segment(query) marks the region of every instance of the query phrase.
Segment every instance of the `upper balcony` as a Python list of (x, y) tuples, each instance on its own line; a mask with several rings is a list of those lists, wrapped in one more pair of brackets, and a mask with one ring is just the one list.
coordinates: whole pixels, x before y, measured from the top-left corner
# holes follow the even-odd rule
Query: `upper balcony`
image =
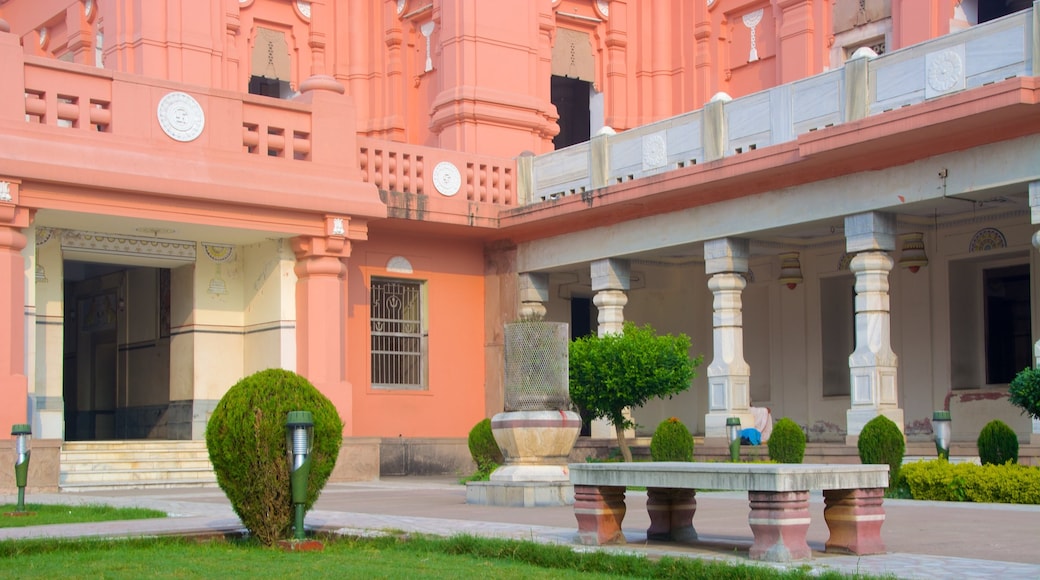
[[(857, 132), (884, 114), (1016, 77), (1036, 76), (1035, 63), (1040, 61), (1039, 25), (1035, 8), (880, 56), (863, 48), (841, 68), (736, 99), (721, 93), (702, 109), (619, 133), (605, 130), (588, 142), (541, 155), (519, 159), (519, 204), (524, 207), (507, 212), (512, 226), (567, 211), (562, 202), (573, 196), (591, 206), (595, 196), (608, 187), (657, 176), (658, 186), (645, 188), (642, 193), (661, 193), (666, 187), (660, 183), (669, 172), (698, 173), (703, 181), (726, 177), (708, 173), (710, 168), (726, 174), (752, 171), (754, 163), (745, 163), (740, 171), (732, 168), (742, 157), (762, 159), (750, 152), (784, 144), (788, 160), (805, 158), (872, 138), (871, 133)], [(903, 152), (904, 163), (914, 159), (914, 152)], [(873, 150), (880, 156), (886, 155), (881, 145)], [(957, 146), (952, 134), (950, 146)]]

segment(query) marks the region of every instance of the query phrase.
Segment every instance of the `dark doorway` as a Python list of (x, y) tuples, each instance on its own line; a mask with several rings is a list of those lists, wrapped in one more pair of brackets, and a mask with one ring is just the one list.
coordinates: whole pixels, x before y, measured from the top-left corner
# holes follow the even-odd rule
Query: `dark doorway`
[(259, 76), (250, 76), (248, 91), (251, 94), (276, 98), (288, 98), (292, 96), (292, 90), (287, 82), (274, 78), (270, 78)]
[(1032, 0), (978, 0), (978, 23), (983, 23), (1023, 10), (1032, 6)]
[(162, 438), (161, 428), (169, 402), (170, 352), (170, 269), (65, 261), (64, 308), (63, 391), (65, 415), (65, 439), (69, 441)]
[(593, 333), (593, 306), (591, 298), (579, 297), (572, 297), (570, 302), (571, 306), (570, 339), (574, 339), (589, 335)]
[(1031, 327), (1029, 264), (1017, 266), (990, 269), (984, 270), (987, 380), (987, 384), (1005, 384), (1010, 382), (1017, 372), (1033, 365), (1032, 354), (1033, 349)]
[(553, 140), (555, 149), (559, 149), (589, 140), (591, 128), (590, 95), (591, 83), (574, 78), (553, 75), (551, 79), (551, 102), (556, 106), (559, 117), (560, 132)]

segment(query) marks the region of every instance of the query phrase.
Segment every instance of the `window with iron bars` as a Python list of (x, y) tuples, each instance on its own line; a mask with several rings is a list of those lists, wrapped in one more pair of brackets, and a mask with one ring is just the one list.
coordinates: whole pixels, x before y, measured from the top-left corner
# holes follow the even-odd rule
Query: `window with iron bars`
[(371, 282), (371, 379), (373, 389), (404, 389), (419, 390), (427, 388), (427, 336), (425, 306), (425, 284), (421, 281), (373, 278)]

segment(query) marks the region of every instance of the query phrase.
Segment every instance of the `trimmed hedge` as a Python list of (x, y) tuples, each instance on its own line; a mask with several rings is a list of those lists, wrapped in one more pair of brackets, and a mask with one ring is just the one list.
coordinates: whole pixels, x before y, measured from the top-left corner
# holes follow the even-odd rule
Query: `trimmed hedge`
[(977, 440), (977, 445), (982, 465), (1001, 465), (1008, 462), (1018, 463), (1019, 443), (1017, 435), (1007, 424), (995, 418), (983, 427)]
[(903, 434), (895, 423), (883, 415), (878, 415), (866, 423), (859, 437), (857, 447), (862, 464), (888, 464), (890, 468), (889, 476), (890, 486), (899, 481), (899, 473), (905, 451), (905, 439)]
[(286, 441), (286, 419), (289, 411), (311, 411), (314, 420), (313, 445), (309, 458), (311, 466), (305, 511), (312, 507), (333, 470), (343, 439), (343, 424), (333, 403), (301, 375), (282, 369), (267, 369), (244, 378), (228, 390), (214, 410), (206, 428), (206, 444), (218, 483), (245, 527), (265, 546), (289, 537), (295, 519), (290, 486), (290, 466)]
[(1040, 467), (1014, 464), (992, 465), (979, 465), (972, 463), (951, 464), (943, 459), (909, 463), (901, 469), (901, 479), (908, 487), (913, 499), (920, 500), (976, 502), (985, 503), (1040, 504)]
[(659, 424), (652, 437), (650, 447), (652, 461), (682, 461), (689, 462), (693, 461), (694, 443), (693, 438), (687, 427), (677, 417), (672, 417)]
[(468, 434), (468, 447), (472, 458), (477, 467), (477, 472), (466, 481), (486, 481), (494, 470), (504, 462), (504, 457), (494, 437), (490, 418), (485, 418), (474, 426)]
[(803, 463), (806, 446), (806, 435), (800, 426), (789, 418), (785, 417), (777, 421), (767, 442), (770, 459), (779, 463)]

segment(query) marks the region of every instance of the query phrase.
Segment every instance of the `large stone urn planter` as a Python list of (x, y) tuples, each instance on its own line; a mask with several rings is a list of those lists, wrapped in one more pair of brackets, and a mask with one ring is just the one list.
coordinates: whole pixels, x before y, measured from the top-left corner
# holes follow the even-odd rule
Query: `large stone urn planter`
[(506, 462), (492, 473), (490, 481), (556, 481), (570, 483), (567, 468), (568, 457), (580, 432), (581, 419), (578, 413), (558, 410), (544, 411), (515, 411), (496, 414), (491, 421), (492, 431)]
[(567, 467), (568, 456), (580, 432), (581, 422), (580, 415), (572, 410), (568, 392), (569, 380), (569, 332), (567, 323), (526, 321), (505, 325), (505, 411), (494, 416), (491, 421), (492, 431), (504, 458), (504, 464), (492, 473), (489, 481), (467, 484), (467, 502), (495, 505), (528, 506), (573, 504), (573, 487), (570, 483)]

